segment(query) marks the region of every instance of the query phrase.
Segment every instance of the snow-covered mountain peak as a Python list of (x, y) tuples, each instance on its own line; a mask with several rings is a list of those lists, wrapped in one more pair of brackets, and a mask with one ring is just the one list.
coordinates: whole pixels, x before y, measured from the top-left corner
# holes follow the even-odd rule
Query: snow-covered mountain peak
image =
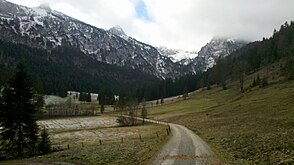
[(213, 38), (212, 40), (203, 47), (201, 49), (198, 53), (200, 57), (204, 58), (207, 63), (207, 67), (206, 69), (213, 67), (215, 65), (218, 58), (222, 58), (225, 57), (234, 51), (240, 48), (246, 44), (247, 42), (234, 39), (230, 38), (231, 39), (221, 38)]
[(51, 11), (51, 7), (50, 7), (49, 3), (43, 3), (41, 4), (40, 4), (39, 8), (44, 9), (50, 11)]
[(226, 40), (228, 41), (227, 42), (235, 43), (236, 41), (236, 39), (230, 38)]
[(109, 29), (108, 32), (110, 32), (110, 33), (118, 36), (128, 41), (130, 41), (128, 40), (132, 37), (127, 36), (122, 27), (121, 27), (117, 25), (118, 26), (115, 26)]
[(187, 65), (192, 59), (198, 56), (198, 55), (196, 51), (192, 51), (192, 52), (184, 50), (176, 49), (169, 49), (166, 47), (162, 46), (157, 48), (160, 53), (164, 56), (168, 57), (175, 63), (179, 62), (179, 63), (183, 65)]
[(0, 3), (0, 37), (2, 40), (26, 45), (30, 47), (45, 49), (49, 51), (55, 49), (61, 49), (64, 47), (68, 47), (79, 50), (94, 60), (113, 65), (131, 68), (137, 70), (153, 75), (160, 78), (174, 78), (183, 74), (179, 71), (180, 66), (178, 64), (174, 64), (169, 58), (163, 56), (152, 46), (139, 41), (134, 38), (127, 36), (121, 27), (117, 26), (108, 30), (101, 29), (82, 22), (76, 19), (72, 18), (57, 11), (49, 10), (47, 6), (31, 8), (4, 1), (5, 2)]
[(162, 78), (175, 78), (190, 72), (196, 73), (205, 70), (213, 65), (218, 57), (227, 55), (241, 46), (234, 41), (215, 39), (202, 48), (200, 52), (191, 52), (183, 50), (169, 49), (165, 47), (160, 47), (156, 49), (152, 46), (136, 40), (136, 39), (126, 35), (124, 31), (120, 26), (116, 26), (108, 30), (101, 29), (82, 22), (76, 19), (72, 18), (57, 11), (52, 10), (46, 5), (41, 5), (40, 7), (30, 8), (23, 6), (0, 0), (0, 38), (5, 41), (23, 44), (33, 47), (49, 50), (56, 49), (61, 49), (64, 47), (68, 47), (79, 50), (94, 60), (109, 64), (120, 66), (124, 66), (150, 74)]
[(126, 35), (123, 29), (121, 28), (123, 27), (121, 27), (117, 25), (118, 26), (115, 26), (109, 29), (109, 33), (110, 32), (116, 35), (121, 36), (126, 36)]
[(34, 16), (44, 17), (48, 16), (48, 10), (40, 7), (34, 7), (36, 8), (32, 8), (33, 13), (30, 13)]

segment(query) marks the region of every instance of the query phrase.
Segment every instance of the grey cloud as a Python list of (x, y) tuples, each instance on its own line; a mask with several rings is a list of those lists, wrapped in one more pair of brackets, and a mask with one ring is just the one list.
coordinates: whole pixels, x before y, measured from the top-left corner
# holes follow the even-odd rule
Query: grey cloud
[[(278, 29), (283, 22), (294, 20), (294, 0), (144, 0), (148, 13), (152, 18), (152, 22), (147, 22), (136, 18), (133, 4), (137, 0), (26, 0), (27, 4), (34, 2), (44, 3), (45, 2), (49, 3), (53, 9), (56, 8), (62, 12), (77, 17), (83, 21), (102, 28), (108, 28), (115, 25), (119, 25), (123, 27), (128, 35), (135, 37), (142, 41), (155, 45), (164, 45), (173, 48), (194, 49), (198, 49), (210, 40), (213, 36), (228, 37), (250, 40), (250, 41), (262, 39), (262, 37), (269, 37), (272, 33), (274, 28)], [(66, 8), (57, 7), (62, 4), (66, 4), (74, 10), (70, 10)], [(10, 0), (20, 2), (26, 4), (21, 0)]]

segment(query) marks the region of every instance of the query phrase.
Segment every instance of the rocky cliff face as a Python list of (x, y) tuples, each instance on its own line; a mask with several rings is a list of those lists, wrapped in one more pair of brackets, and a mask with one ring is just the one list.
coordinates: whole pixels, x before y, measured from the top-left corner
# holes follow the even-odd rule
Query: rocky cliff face
[(246, 42), (223, 39), (214, 39), (202, 48), (198, 53), (181, 50), (176, 50), (168, 49), (163, 47), (157, 48), (139, 41), (131, 37), (126, 35), (122, 28), (118, 26), (112, 28), (108, 30), (100, 29), (75, 19), (56, 11), (51, 10), (48, 5), (41, 5), (40, 7), (30, 8), (11, 3), (4, 0), (0, 0), (0, 36), (2, 40), (10, 42), (23, 44), (31, 47), (49, 50), (64, 48), (64, 47), (78, 49), (86, 55), (97, 61), (118, 66), (127, 67), (153, 75), (159, 78), (175, 78), (190, 72), (196, 73), (200, 71), (204, 71), (213, 66), (219, 57), (224, 57), (228, 55), (245, 44)]
[(166, 47), (160, 46), (162, 47), (157, 47), (157, 50), (164, 56), (168, 57), (175, 63), (179, 63), (181, 65), (187, 65), (192, 62), (193, 59), (198, 56), (198, 53), (195, 51), (178, 50), (176, 49), (169, 49)]
[(211, 68), (215, 65), (218, 58), (223, 58), (229, 55), (233, 52), (247, 44), (247, 42), (238, 40), (228, 39), (218, 38), (214, 38), (208, 43), (204, 46), (201, 49), (198, 53), (198, 56), (191, 61), (186, 67), (186, 69), (196, 74), (196, 73), (205, 71), (210, 68)]
[(70, 47), (78, 49), (95, 60), (110, 64), (121, 66), (125, 66), (151, 74), (161, 78), (181, 76), (181, 72), (177, 71), (178, 66), (172, 62), (169, 58), (163, 56), (153, 47), (147, 44), (140, 42), (133, 38), (126, 36), (122, 29), (117, 28), (113, 28), (108, 31), (87, 24), (56, 11), (51, 10), (48, 6), (42, 6), (34, 8), (30, 8), (13, 4), (4, 0), (0, 0), (0, 35), (2, 40), (23, 44), (33, 47), (40, 48), (48, 50), (63, 47)]

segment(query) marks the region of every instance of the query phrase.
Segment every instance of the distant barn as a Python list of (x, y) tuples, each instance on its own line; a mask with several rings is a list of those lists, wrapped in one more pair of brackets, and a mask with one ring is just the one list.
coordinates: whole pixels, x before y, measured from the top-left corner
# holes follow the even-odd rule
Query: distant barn
[(78, 100), (80, 96), (80, 92), (72, 91), (67, 91), (67, 97), (69, 97), (75, 100)]
[[(67, 97), (69, 97), (75, 100), (79, 100), (80, 94), (80, 92), (74, 91), (67, 91)], [(98, 102), (98, 98), (99, 94), (95, 93), (90, 93), (91, 97), (91, 102)]]

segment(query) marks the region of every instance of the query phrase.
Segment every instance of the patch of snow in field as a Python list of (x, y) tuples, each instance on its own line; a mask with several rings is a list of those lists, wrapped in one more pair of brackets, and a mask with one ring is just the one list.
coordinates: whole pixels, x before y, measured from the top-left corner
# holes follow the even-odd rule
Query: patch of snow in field
[(68, 130), (84, 128), (91, 128), (104, 127), (108, 127), (117, 126), (118, 124), (115, 117), (102, 117), (96, 116), (98, 117), (86, 117), (72, 118), (58, 119), (54, 119), (38, 121), (38, 124), (42, 127), (44, 127), (50, 130)]
[(64, 98), (57, 96), (49, 95), (45, 95), (47, 96), (44, 96), (45, 103), (46, 105), (51, 104), (58, 104), (63, 103), (69, 98)]

